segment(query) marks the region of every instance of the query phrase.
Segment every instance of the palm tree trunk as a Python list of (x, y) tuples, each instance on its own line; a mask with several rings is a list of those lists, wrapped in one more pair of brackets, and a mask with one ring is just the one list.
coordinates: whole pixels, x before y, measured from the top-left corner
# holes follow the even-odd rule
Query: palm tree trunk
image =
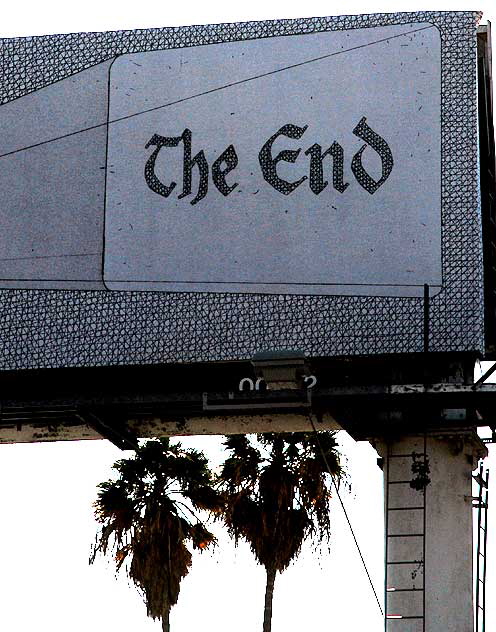
[(266, 584), (265, 600), (264, 613), (263, 632), (271, 632), (272, 607), (274, 587), (276, 572), (275, 568), (266, 567), (266, 573), (267, 577)]
[(170, 632), (170, 628), (169, 619), (170, 610), (166, 610), (168, 611), (164, 611), (161, 618), (162, 618), (162, 632)]

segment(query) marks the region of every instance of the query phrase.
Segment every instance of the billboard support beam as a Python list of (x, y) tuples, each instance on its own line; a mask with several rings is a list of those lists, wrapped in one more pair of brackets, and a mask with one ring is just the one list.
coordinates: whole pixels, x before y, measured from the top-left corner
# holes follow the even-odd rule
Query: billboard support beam
[(136, 450), (139, 446), (137, 437), (127, 426), (127, 422), (124, 418), (119, 424), (114, 420), (104, 419), (101, 414), (98, 415), (89, 410), (82, 410), (78, 416), (81, 420), (99, 433), (102, 437), (107, 439), (117, 447), (123, 450)]
[(403, 620), (415, 630), (462, 632), (473, 629), (473, 605), (472, 530), (473, 520), (471, 475), (481, 457), (487, 456), (487, 450), (472, 429), (466, 428), (455, 432), (406, 435), (372, 440), (383, 459), (385, 502), (385, 538), (386, 544), (385, 567), (385, 632), (399, 631), (398, 620)]

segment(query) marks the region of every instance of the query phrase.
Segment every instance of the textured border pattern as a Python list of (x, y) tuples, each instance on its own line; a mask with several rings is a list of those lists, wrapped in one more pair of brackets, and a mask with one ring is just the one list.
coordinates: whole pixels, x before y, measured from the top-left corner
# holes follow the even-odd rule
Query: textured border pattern
[[(260, 349), (300, 349), (310, 356), (321, 356), (417, 352), (423, 350), (423, 300), (408, 298), (227, 294), (29, 290), (1, 290), (0, 295), (0, 369), (193, 362), (247, 359)], [(443, 290), (431, 300), (430, 347), (432, 351), (483, 351), (482, 249), (478, 186), (476, 75), (476, 47), (475, 28), (481, 14), (470, 12), (447, 13), (421, 12), (273, 21), (99, 33), (89, 33), (0, 40), (2, 71), (0, 103), (7, 102), (120, 54), (275, 36), (430, 21), (440, 29), (442, 46), (442, 158)]]

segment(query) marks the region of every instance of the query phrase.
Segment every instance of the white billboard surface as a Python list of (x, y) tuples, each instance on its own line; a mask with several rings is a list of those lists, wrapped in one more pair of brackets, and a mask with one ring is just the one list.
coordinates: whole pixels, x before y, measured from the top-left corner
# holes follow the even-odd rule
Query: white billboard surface
[(119, 56), (110, 68), (108, 148), (105, 217), (105, 284), (110, 289), (388, 295), (422, 295), (425, 282), (435, 290), (441, 288), (440, 99), (440, 34), (433, 24), (413, 24), (257, 40)]
[(484, 350), (483, 272), (477, 116), (477, 13), (433, 11), (332, 17), (65, 35), (0, 40), (3, 63), (0, 87), (0, 340), (2, 369), (244, 360), (261, 350), (300, 350), (311, 357), (424, 352), (480, 352)]

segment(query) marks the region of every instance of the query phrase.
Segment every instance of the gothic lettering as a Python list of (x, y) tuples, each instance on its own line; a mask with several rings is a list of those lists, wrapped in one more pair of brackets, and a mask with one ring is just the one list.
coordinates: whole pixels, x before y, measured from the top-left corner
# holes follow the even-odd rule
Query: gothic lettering
[(312, 192), (318, 195), (327, 187), (328, 181), (323, 179), (323, 160), (329, 154), (333, 160), (333, 186), (338, 192), (343, 193), (349, 185), (349, 183), (344, 183), (344, 173), (343, 169), (344, 161), (344, 151), (340, 144), (335, 141), (328, 150), (322, 153), (322, 148), (319, 144), (315, 144), (305, 151), (305, 155), (310, 155), (310, 180), (309, 185)]
[(185, 129), (182, 136), (184, 145), (183, 164), (183, 191), (178, 197), (180, 199), (192, 194), (192, 175), (193, 167), (197, 167), (199, 171), (199, 181), (197, 194), (191, 202), (194, 205), (206, 196), (208, 191), (208, 181), (209, 167), (203, 150), (196, 154), (194, 158), (191, 158), (192, 134), (189, 129)]
[(152, 145), (156, 145), (156, 148), (149, 157), (146, 163), (144, 173), (147, 184), (152, 191), (164, 197), (168, 197), (177, 184), (173, 182), (168, 186), (163, 184), (158, 178), (155, 173), (155, 165), (158, 154), (163, 147), (176, 147), (182, 139), (182, 136), (176, 137), (163, 137), (155, 133), (145, 146), (147, 148)]
[(388, 178), (392, 170), (394, 162), (390, 148), (384, 139), (367, 125), (365, 116), (360, 121), (353, 130), (353, 134), (366, 142), (379, 156), (381, 160), (382, 170), (382, 177), (378, 180), (373, 179), (363, 167), (361, 156), (368, 145), (363, 145), (353, 157), (351, 165), (352, 172), (360, 185), (371, 194), (374, 194), (377, 190)]
[[(238, 158), (234, 146), (231, 144), (215, 161), (212, 166), (212, 178), (214, 183), (217, 188), (224, 196), (228, 196), (239, 184), (235, 183), (229, 186), (226, 181), (226, 175), (237, 167), (238, 163)], [(225, 169), (221, 169), (222, 164), (226, 165)]]
[(307, 179), (307, 176), (303, 176), (298, 180), (294, 182), (289, 182), (279, 177), (277, 173), (277, 164), (281, 161), (285, 161), (291, 163), (295, 163), (301, 150), (283, 150), (274, 158), (272, 155), (272, 146), (275, 140), (281, 135), (293, 139), (300, 139), (306, 130), (308, 126), (301, 127), (291, 124), (287, 124), (280, 128), (263, 146), (259, 154), (259, 161), (264, 179), (275, 189), (285, 195), (292, 193), (301, 183)]
[[(262, 146), (257, 157), (263, 178), (273, 189), (284, 195), (289, 195), (305, 181), (309, 179), (309, 189), (315, 195), (320, 195), (327, 187), (329, 183), (324, 177), (324, 161), (327, 156), (332, 162), (332, 187), (342, 195), (351, 184), (344, 179), (345, 152), (342, 145), (335, 141), (323, 152), (321, 144), (315, 143), (303, 152), (309, 159), (307, 166), (301, 161), (294, 167), (296, 180), (288, 181), (281, 177), (277, 170), (280, 162), (295, 164), (303, 149), (283, 149), (274, 157), (272, 152), (275, 141), (282, 137), (300, 141), (309, 125), (301, 127), (288, 122), (277, 130)], [(175, 188), (177, 183), (164, 184), (158, 177), (155, 171), (157, 157), (162, 148), (176, 147), (183, 141), (183, 187), (178, 199), (193, 195), (193, 173), (196, 168), (198, 175), (197, 190), (189, 204), (195, 205), (206, 197), (208, 190), (210, 168), (203, 148), (192, 158), (192, 133), (187, 127), (179, 137), (166, 137), (154, 134), (145, 147), (156, 146), (145, 165), (144, 175), (148, 187), (157, 194), (167, 198)], [(384, 184), (391, 174), (394, 164), (392, 152), (386, 141), (366, 123), (366, 117), (363, 117), (351, 132), (366, 143), (353, 156), (351, 162), (351, 170), (358, 184), (372, 195)], [(224, 196), (230, 195), (239, 185), (234, 177), (230, 178), (231, 184), (227, 183), (227, 176), (237, 168), (239, 160), (234, 144), (230, 144), (212, 163), (211, 176), (216, 189)], [(366, 170), (362, 162), (362, 155), (367, 148), (373, 150), (381, 159), (381, 177), (377, 180)], [(301, 175), (301, 170), (306, 168), (309, 175)]]

